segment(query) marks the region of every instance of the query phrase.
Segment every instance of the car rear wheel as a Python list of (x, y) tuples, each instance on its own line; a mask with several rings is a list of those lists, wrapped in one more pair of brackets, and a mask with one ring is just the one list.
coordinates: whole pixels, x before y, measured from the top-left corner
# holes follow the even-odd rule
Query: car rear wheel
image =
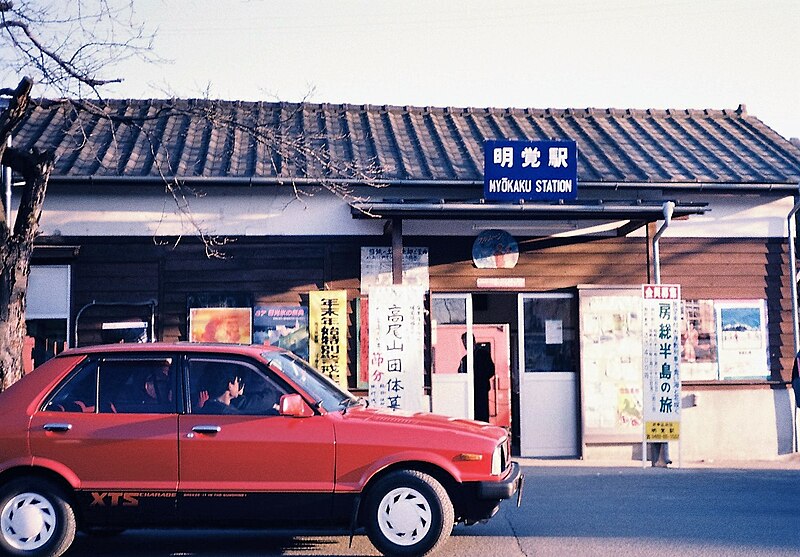
[(429, 555), (443, 545), (452, 530), (454, 519), (454, 510), (446, 490), (436, 479), (427, 474), (417, 471), (405, 470), (391, 473), (377, 482), (370, 490), (366, 498), (364, 522), (369, 539), (382, 554), (389, 556), (418, 556)]
[(3, 554), (30, 557), (48, 556), (57, 557), (63, 554), (69, 547), (74, 539), (76, 528), (76, 521), (74, 512), (59, 488), (47, 480), (32, 478), (26, 478), (11, 482), (0, 490), (0, 549)]

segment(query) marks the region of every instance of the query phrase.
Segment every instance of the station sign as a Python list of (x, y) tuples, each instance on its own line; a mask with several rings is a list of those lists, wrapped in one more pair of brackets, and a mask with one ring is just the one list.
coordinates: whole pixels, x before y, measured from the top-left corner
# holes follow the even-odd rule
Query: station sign
[(577, 195), (577, 147), (575, 141), (542, 141), (488, 140), (484, 143), (484, 199), (514, 202), (522, 200), (558, 200), (575, 199)]

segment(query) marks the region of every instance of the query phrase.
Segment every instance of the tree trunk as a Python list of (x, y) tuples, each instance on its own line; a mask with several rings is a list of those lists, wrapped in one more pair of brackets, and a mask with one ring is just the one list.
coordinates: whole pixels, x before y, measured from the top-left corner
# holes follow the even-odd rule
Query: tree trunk
[(2, 381), (0, 387), (3, 391), (23, 375), (22, 361), (23, 343), (26, 332), (25, 319), (26, 299), (25, 295), (28, 281), (30, 255), (25, 256), (25, 251), (17, 242), (10, 242), (0, 248), (0, 265), (2, 265), (2, 282), (0, 282), (0, 377)]
[(23, 375), (23, 344), (26, 333), (25, 315), (27, 290), (31, 256), (41, 214), (47, 185), (54, 160), (53, 154), (36, 150), (25, 152), (12, 148), (6, 148), (6, 139), (23, 116), (28, 103), (31, 87), (30, 80), (24, 79), (12, 95), (10, 106), (0, 117), (0, 157), (2, 163), (24, 178), (24, 185), (13, 229), (4, 217), (0, 218), (0, 390), (5, 390)]

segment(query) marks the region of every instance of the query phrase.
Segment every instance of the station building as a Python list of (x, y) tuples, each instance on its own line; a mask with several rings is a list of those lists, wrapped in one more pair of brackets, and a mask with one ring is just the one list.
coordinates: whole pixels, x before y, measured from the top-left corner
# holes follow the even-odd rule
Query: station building
[[(335, 293), (345, 315), (338, 344), (345, 360), (337, 378), (354, 391), (369, 392), (369, 291), (375, 285), (414, 283), (424, 292), (419, 388), (429, 409), (462, 417), (474, 417), (476, 360), (461, 340), (489, 351), (494, 366), (489, 403), (492, 422), (512, 428), (517, 453), (530, 457), (642, 458), (642, 284), (680, 284), (681, 433), (672, 455), (688, 459), (772, 458), (796, 451), (796, 412), (789, 383), (797, 339), (790, 261), (800, 178), (800, 149), (741, 107), (730, 110), (535, 109), (449, 108), (167, 100), (119, 100), (100, 111), (42, 100), (13, 136), (16, 147), (52, 149), (58, 154), (47, 194), (31, 271), (27, 322), (32, 366), (65, 347), (123, 340), (221, 340), (210, 329), (216, 310), (233, 310), (226, 316), (246, 342), (268, 342), (282, 329), (283, 340), (305, 357), (320, 333), (309, 321), (317, 304), (333, 304), (323, 293)], [(578, 149), (575, 197), (508, 201), (486, 197), (484, 144), (493, 140), (538, 141), (571, 140)]]

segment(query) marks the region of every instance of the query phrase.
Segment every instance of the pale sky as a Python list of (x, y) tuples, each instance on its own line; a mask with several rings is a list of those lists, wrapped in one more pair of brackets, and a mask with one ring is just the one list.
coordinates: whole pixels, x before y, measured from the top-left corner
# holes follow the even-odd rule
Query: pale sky
[(155, 52), (172, 62), (154, 66), (128, 62), (119, 69), (126, 82), (107, 92), (112, 97), (204, 97), (238, 100), (269, 100), (388, 105), (563, 108), (735, 108), (743, 102), (749, 112), (786, 137), (800, 137), (800, 0), (532, 0), (528, 1), (428, 0), (181, 0), (135, 0), (136, 15), (157, 30)]

